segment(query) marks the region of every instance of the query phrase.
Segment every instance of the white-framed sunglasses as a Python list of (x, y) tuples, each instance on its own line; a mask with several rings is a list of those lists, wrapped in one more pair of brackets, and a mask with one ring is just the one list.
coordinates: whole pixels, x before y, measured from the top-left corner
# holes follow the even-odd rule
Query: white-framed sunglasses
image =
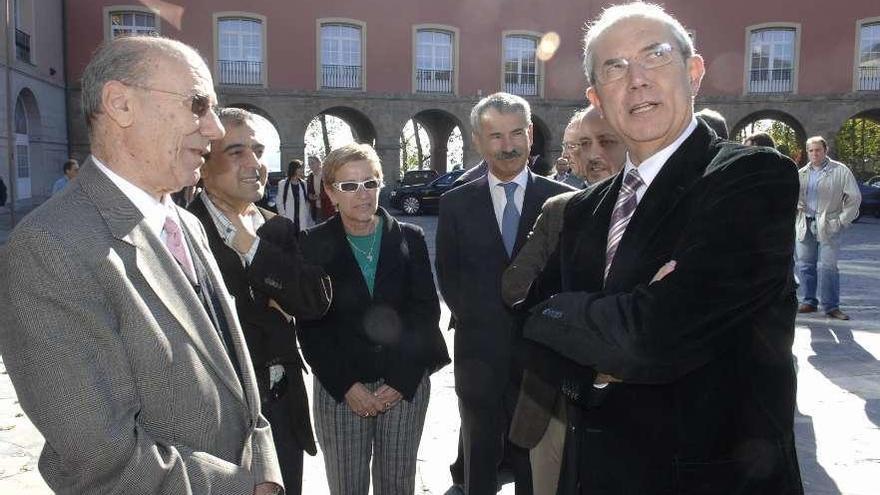
[(360, 187), (367, 191), (375, 190), (381, 188), (383, 184), (382, 180), (375, 178), (362, 181), (341, 181), (332, 183), (332, 186), (338, 191), (346, 193), (355, 193)]

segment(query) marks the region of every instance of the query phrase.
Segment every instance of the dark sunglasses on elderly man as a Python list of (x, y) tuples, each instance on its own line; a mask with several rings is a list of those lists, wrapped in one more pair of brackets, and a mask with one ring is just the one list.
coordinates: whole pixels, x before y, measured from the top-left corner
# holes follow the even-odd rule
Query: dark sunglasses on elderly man
[(127, 84), (128, 86), (132, 86), (144, 90), (175, 96), (190, 100), (191, 112), (200, 118), (205, 116), (210, 109), (215, 115), (218, 114), (218, 106), (211, 105), (209, 95), (197, 93), (191, 94), (185, 94), (134, 84)]
[(370, 191), (378, 189), (382, 186), (382, 180), (373, 178), (363, 181), (345, 181), (335, 182), (332, 184), (334, 188), (341, 192), (348, 193), (354, 193), (362, 186), (366, 191)]

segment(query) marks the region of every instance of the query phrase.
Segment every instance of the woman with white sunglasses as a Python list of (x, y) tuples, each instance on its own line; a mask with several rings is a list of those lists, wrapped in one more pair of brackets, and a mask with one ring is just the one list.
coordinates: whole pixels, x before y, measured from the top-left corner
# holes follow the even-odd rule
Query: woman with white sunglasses
[(440, 309), (423, 232), (420, 227), (400, 222), (377, 204), (382, 181), (381, 163), (371, 145), (351, 144), (332, 151), (324, 160), (323, 171), (325, 190), (338, 211), (332, 218), (302, 233), (300, 246), (309, 263), (320, 265), (331, 278), (334, 292), (330, 309), (320, 321), (303, 322), (300, 337), (304, 355), (314, 372), (314, 419), (319, 443), (323, 452), (330, 491), (334, 495), (368, 495), (371, 457), (374, 495), (413, 494), (415, 486), (416, 459), (430, 393), (429, 375), (450, 361), (439, 327)]

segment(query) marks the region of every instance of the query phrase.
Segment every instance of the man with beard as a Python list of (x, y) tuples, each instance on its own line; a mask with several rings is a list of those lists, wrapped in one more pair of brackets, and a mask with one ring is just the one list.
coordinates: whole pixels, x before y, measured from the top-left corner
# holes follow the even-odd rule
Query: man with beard
[(298, 350), (293, 317), (303, 320), (321, 317), (330, 305), (330, 282), (320, 267), (308, 265), (303, 261), (297, 240), (298, 228), (291, 220), (254, 205), (262, 197), (267, 179), (267, 167), (263, 160), (264, 145), (256, 133), (252, 114), (242, 109), (226, 108), (218, 115), (227, 133), (223, 138), (211, 142), (211, 151), (202, 170), (205, 191), (195, 198), (188, 208), (204, 225), (210, 247), (218, 264), (228, 291), (235, 299), (235, 304), (255, 370), (263, 411), (270, 422), (287, 495), (301, 494), (303, 451), (315, 456), (316, 449), (309, 418), (308, 401), (302, 376), (303, 362)]
[[(529, 450), (535, 495), (551, 495), (556, 494), (566, 432), (566, 403), (561, 387), (563, 377), (557, 375), (549, 380), (530, 370), (525, 370), (522, 385), (510, 429), (510, 441)], [(620, 139), (594, 106), (575, 112), (564, 133), (563, 156), (572, 162), (572, 177), (578, 175), (581, 189), (597, 183), (619, 172), (623, 167), (626, 157), (626, 150)], [(532, 282), (544, 267), (557, 245), (566, 205), (576, 191), (554, 196), (546, 201), (527, 242), (504, 273), (502, 280), (502, 297), (508, 306), (513, 307), (525, 298)], [(583, 387), (579, 380), (584, 370), (574, 366), (565, 376), (566, 390)]]
[[(526, 167), (532, 140), (530, 107), (524, 99), (507, 93), (497, 93), (480, 100), (471, 112), (472, 139), (488, 167), (488, 174), (448, 192), (441, 198), (438, 224), (436, 265), (440, 289), (456, 321), (455, 346), (455, 380), (462, 422), (465, 491), (470, 495), (488, 495), (496, 493), (497, 467), (504, 453), (504, 441), (518, 392), (521, 372), (510, 359), (516, 336), (516, 321), (514, 313), (504, 305), (501, 296), (501, 274), (521, 247), (545, 200), (572, 188), (533, 174)], [(508, 459), (514, 472), (517, 494), (532, 493), (527, 450), (512, 446)]]
[(574, 114), (565, 130), (563, 137), (563, 157), (568, 159), (571, 169), (571, 175), (576, 176), (581, 180), (581, 184), (574, 186), (580, 188), (585, 188), (595, 184), (619, 172), (623, 166), (625, 159), (626, 149), (620, 138), (609, 126), (594, 106), (590, 106), (585, 109), (579, 111)]

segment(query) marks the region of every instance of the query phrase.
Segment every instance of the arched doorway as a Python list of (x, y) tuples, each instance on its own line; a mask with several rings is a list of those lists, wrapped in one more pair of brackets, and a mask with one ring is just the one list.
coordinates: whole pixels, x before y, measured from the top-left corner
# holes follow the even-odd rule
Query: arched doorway
[(15, 143), (14, 156), (16, 180), (14, 200), (28, 199), (32, 197), (32, 179), (34, 164), (32, 159), (35, 154), (31, 143), (39, 126), (39, 115), (35, 97), (29, 89), (23, 89), (19, 94), (16, 100), (14, 114), (14, 131)]
[[(428, 109), (416, 113), (410, 121), (405, 124), (401, 137), (401, 172), (411, 169), (411, 165), (422, 165), (414, 168), (429, 168), (441, 174), (451, 169), (450, 164), (450, 157), (453, 166), (461, 165), (463, 161), (464, 138), (461, 131), (462, 125), (458, 118), (449, 112), (438, 109)], [(424, 131), (417, 134), (413, 131), (418, 128)]]
[(306, 156), (317, 156), (322, 159), (332, 150), (338, 147), (351, 142), (365, 143), (376, 147), (376, 133), (375, 128), (369, 118), (358, 110), (348, 107), (337, 106), (329, 108), (320, 112), (312, 119), (307, 127), (304, 139)]
[(841, 127), (835, 138), (835, 158), (848, 165), (859, 180), (866, 180), (880, 174), (880, 108), (861, 112), (847, 120)]
[(764, 110), (747, 115), (731, 129), (731, 140), (742, 142), (747, 136), (759, 132), (765, 132), (772, 137), (776, 145), (777, 150), (791, 158), (799, 165), (806, 163), (806, 157), (804, 151), (804, 144), (806, 140), (806, 134), (802, 125), (792, 116), (784, 112), (773, 110)]

